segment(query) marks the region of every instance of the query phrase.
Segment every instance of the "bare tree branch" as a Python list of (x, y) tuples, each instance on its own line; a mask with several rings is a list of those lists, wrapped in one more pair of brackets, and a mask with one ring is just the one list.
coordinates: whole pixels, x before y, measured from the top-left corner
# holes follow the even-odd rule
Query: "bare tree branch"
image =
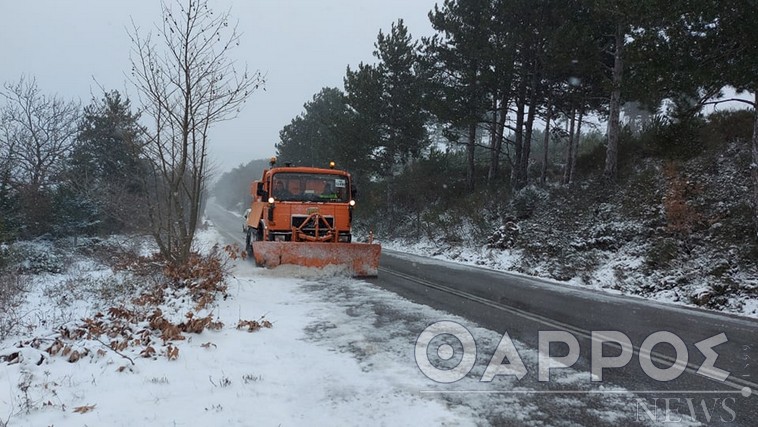
[(755, 102), (746, 99), (736, 98), (729, 98), (727, 99), (722, 99), (713, 101), (703, 102), (702, 105), (716, 105), (727, 102), (740, 102), (754, 107), (756, 106)]
[(56, 96), (49, 97), (41, 94), (34, 79), (28, 80), (23, 77), (15, 84), (6, 83), (0, 95), (6, 102), (2, 109), (2, 129), (1, 134), (7, 145), (0, 154), (5, 162), (9, 162), (11, 169), (10, 173), (15, 183), (29, 185), (32, 190), (36, 191), (49, 184), (51, 179), (63, 169), (63, 160), (69, 155), (77, 134), (77, 123), (80, 116), (80, 104), (73, 102), (67, 102)]

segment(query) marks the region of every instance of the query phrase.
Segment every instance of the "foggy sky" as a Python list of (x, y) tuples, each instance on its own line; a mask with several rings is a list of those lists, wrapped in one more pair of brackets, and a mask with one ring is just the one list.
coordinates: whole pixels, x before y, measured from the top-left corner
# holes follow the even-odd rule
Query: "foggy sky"
[[(239, 118), (218, 124), (211, 133), (211, 154), (220, 173), (251, 160), (273, 156), (279, 131), (303, 110), (302, 105), (325, 86), (341, 88), (347, 65), (353, 68), (361, 61), (373, 63), (373, 45), (381, 28), (386, 34), (397, 19), (402, 18), (415, 40), (433, 33), (427, 15), (438, 0), (209, 0), (210, 7), (220, 12), (231, 8), (232, 18), (239, 20), (239, 30), (242, 34), (241, 45), (232, 53), (241, 65), (247, 64), (249, 70), (259, 70), (266, 75), (265, 91), (258, 90), (249, 98)], [(155, 0), (0, 0), (0, 83), (16, 83), (22, 76), (35, 77), (42, 93), (58, 95), (68, 100), (80, 100), (83, 106), (102, 96), (101, 86), (108, 90), (118, 90), (129, 96), (134, 106), (138, 105), (137, 93), (127, 80), (131, 44), (127, 32), (132, 20), (145, 32), (160, 22), (160, 3)]]

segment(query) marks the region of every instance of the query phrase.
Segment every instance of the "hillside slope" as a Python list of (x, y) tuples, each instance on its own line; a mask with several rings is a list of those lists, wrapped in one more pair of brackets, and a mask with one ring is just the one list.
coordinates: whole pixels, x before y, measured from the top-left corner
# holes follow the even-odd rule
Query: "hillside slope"
[[(747, 141), (735, 140), (721, 147), (690, 158), (645, 157), (631, 163), (622, 182), (616, 185), (610, 184), (597, 177), (588, 177), (568, 186), (528, 187), (515, 194), (506, 207), (484, 226), (469, 219), (462, 220), (457, 233), (458, 239), (447, 237), (426, 238), (414, 242), (385, 236), (384, 247), (403, 250), (563, 281), (567, 283), (745, 315), (758, 316), (758, 279), (757, 256), (749, 200), (749, 181), (750, 148)], [(475, 232), (487, 227), (494, 231), (484, 234)]]

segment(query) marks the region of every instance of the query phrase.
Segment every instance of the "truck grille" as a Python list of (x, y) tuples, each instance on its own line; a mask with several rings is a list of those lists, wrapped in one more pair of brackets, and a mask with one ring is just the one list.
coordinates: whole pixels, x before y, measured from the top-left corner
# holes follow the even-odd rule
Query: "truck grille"
[[(291, 218), (291, 223), (292, 227), (300, 227), (303, 223), (308, 217), (304, 215), (293, 215)], [(334, 226), (334, 217), (324, 217), (329, 226), (333, 228)], [(316, 225), (312, 222), (306, 225), (302, 230), (314, 230)]]

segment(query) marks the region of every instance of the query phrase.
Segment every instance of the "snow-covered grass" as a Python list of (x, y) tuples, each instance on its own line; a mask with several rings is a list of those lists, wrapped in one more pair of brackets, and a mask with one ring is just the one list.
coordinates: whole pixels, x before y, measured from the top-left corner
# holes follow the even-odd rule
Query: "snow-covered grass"
[[(128, 302), (150, 286), (134, 284), (135, 276), (126, 270), (116, 271), (89, 256), (73, 255), (62, 272), (36, 275), (23, 293), (21, 312), (29, 313), (22, 327), (0, 342), (0, 424), (17, 425), (420, 425), (552, 424), (555, 416), (580, 423), (615, 425), (635, 421), (633, 395), (543, 395), (529, 393), (549, 386), (536, 381), (537, 351), (514, 341), (531, 376), (520, 381), (510, 376), (498, 376), (491, 384), (478, 381), (502, 335), (457, 317), (408, 301), (369, 283), (344, 277), (334, 270), (313, 270), (283, 266), (274, 270), (257, 269), (248, 261), (232, 262), (226, 290), (202, 309), (184, 288), (165, 291), (165, 299), (145, 312), (160, 308), (163, 318), (175, 325), (194, 312), (194, 319), (208, 317), (221, 326), (162, 339), (143, 320), (125, 321), (117, 316), (140, 309)], [(427, 324), (446, 319), (466, 326), (476, 338), (479, 353), (472, 374), (452, 385), (440, 385), (423, 376), (414, 359), (415, 340)], [(555, 371), (550, 389), (587, 390), (594, 387), (588, 374), (568, 368)], [(92, 325), (101, 319), (120, 326), (116, 337), (97, 336)], [(208, 251), (220, 239), (212, 228), (198, 235), (198, 249)], [(47, 352), (66, 331), (83, 330), (88, 332), (62, 341), (66, 347)], [(144, 341), (114, 348), (112, 341), (123, 342), (125, 332)], [(118, 289), (121, 299), (114, 299), (103, 289), (107, 283)], [(107, 311), (115, 301), (122, 311)], [(154, 352), (146, 352), (148, 335)], [(498, 394), (515, 390), (524, 393)]]

